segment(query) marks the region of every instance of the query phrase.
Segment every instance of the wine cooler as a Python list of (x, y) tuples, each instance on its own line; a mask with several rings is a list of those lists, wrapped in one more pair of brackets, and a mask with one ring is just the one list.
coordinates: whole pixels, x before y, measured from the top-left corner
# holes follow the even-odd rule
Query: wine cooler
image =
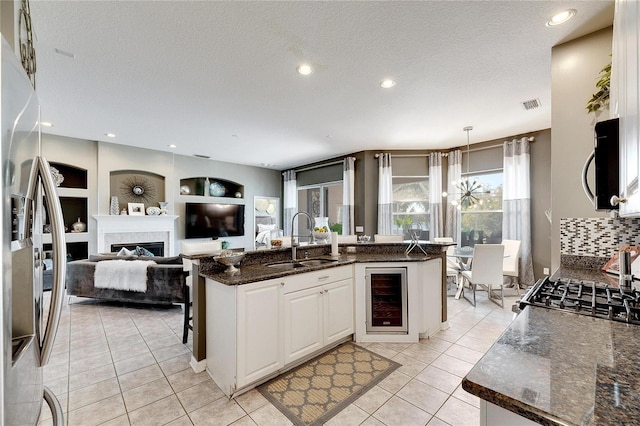
[(397, 334), (408, 334), (407, 319), (408, 315), (407, 308), (407, 268), (366, 268), (366, 309), (367, 313), (366, 328), (366, 333)]

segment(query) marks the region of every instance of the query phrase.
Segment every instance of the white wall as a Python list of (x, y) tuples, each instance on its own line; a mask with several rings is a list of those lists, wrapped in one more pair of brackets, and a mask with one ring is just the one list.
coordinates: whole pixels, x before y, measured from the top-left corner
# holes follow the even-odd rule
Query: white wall
[(552, 271), (560, 265), (560, 218), (577, 217), (605, 217), (606, 213), (596, 212), (582, 190), (581, 173), (584, 164), (593, 147), (595, 122), (609, 119), (608, 109), (598, 115), (586, 113), (585, 105), (595, 91), (595, 85), (601, 69), (610, 62), (612, 49), (612, 26), (577, 39), (552, 48), (552, 113), (551, 146), (552, 213), (553, 217), (552, 230)]

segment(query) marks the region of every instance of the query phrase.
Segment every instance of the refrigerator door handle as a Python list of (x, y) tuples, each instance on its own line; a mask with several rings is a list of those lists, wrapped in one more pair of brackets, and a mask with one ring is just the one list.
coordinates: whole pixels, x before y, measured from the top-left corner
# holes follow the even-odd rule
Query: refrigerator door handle
[[(32, 174), (29, 182), (28, 197), (33, 201), (37, 195), (37, 183), (39, 179), (42, 184), (45, 200), (49, 208), (53, 253), (53, 283), (51, 293), (51, 302), (44, 336), (40, 352), (40, 365), (44, 366), (48, 363), (56, 336), (64, 298), (66, 270), (66, 251), (63, 216), (59, 198), (58, 198), (56, 186), (52, 176), (49, 164), (43, 157), (38, 156), (34, 158), (35, 165), (32, 169)], [(31, 203), (26, 203), (25, 218), (31, 217)], [(25, 224), (25, 236), (31, 236), (30, 226)], [(25, 219), (25, 223), (31, 222)]]

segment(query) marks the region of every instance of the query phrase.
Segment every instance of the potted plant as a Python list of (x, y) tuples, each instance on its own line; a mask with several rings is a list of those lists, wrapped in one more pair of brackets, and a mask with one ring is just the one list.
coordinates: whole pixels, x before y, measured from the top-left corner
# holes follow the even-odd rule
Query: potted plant
[(599, 78), (596, 84), (597, 91), (588, 102), (585, 108), (586, 108), (589, 113), (598, 111), (609, 104), (610, 91), (611, 69), (611, 62), (600, 70)]

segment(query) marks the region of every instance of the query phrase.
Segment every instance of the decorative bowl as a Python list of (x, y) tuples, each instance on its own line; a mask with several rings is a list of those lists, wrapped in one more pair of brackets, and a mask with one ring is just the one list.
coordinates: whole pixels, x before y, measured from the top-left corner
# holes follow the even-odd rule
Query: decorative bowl
[(313, 231), (313, 237), (314, 237), (316, 241), (324, 241), (328, 239), (330, 235), (330, 233), (328, 232), (323, 232)]
[(224, 273), (233, 273), (238, 271), (237, 264), (238, 266), (246, 254), (243, 252), (232, 252), (234, 251), (225, 252), (224, 250), (220, 256), (215, 256), (214, 259), (217, 262), (226, 266), (228, 266)]
[(147, 215), (152, 216), (156, 216), (160, 215), (161, 211), (162, 210), (158, 207), (149, 207), (146, 209)]

